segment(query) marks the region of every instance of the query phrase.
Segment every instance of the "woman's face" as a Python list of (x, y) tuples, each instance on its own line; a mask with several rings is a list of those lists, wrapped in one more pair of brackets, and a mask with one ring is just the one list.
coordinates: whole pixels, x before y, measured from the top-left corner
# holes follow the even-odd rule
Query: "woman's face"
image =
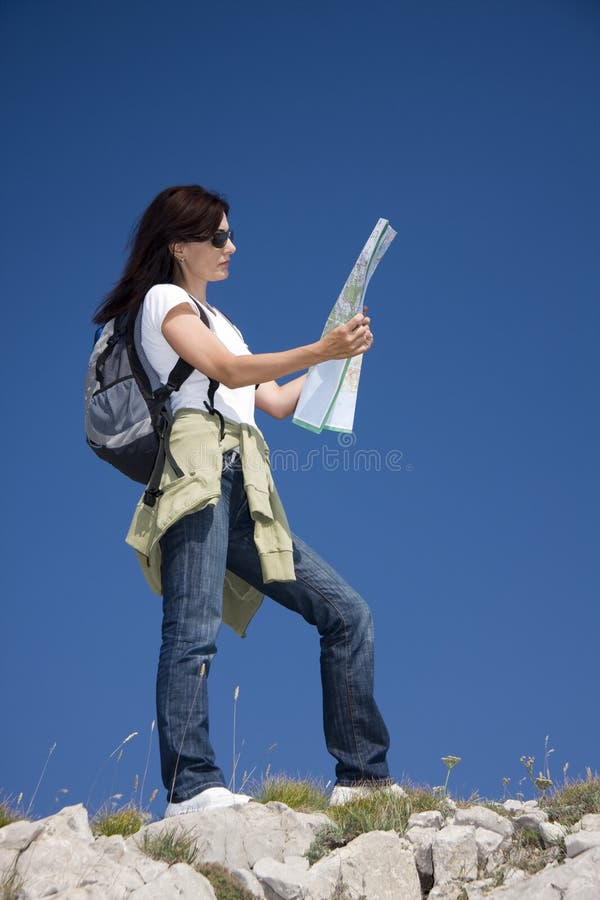
[[(179, 243), (175, 245), (175, 256), (179, 261), (186, 280), (193, 281), (201, 280), (205, 282), (212, 282), (227, 279), (229, 272), (229, 261), (236, 248), (230, 237), (223, 248), (216, 248), (211, 241)], [(230, 226), (224, 213), (219, 226), (219, 230), (228, 231)]]

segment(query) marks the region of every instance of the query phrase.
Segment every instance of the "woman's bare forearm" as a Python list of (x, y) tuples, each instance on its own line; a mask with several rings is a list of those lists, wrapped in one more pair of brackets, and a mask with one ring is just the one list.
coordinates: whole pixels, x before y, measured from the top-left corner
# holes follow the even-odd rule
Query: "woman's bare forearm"
[[(310, 367), (326, 360), (316, 343), (280, 352), (234, 356), (225, 365), (226, 370), (224, 378), (218, 379), (228, 387), (235, 388), (272, 381)], [(280, 390), (284, 390), (288, 385), (280, 386)], [(295, 385), (296, 379), (288, 384)], [(293, 388), (288, 388), (291, 393)], [(299, 389), (296, 401), (299, 395)]]

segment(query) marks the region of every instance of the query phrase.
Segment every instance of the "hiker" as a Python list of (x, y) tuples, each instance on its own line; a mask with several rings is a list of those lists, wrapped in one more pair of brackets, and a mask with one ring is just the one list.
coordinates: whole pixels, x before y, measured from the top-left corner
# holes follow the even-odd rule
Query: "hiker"
[(291, 415), (295, 409), (306, 374), (280, 385), (275, 380), (330, 359), (346, 359), (366, 352), (373, 343), (369, 317), (360, 313), (312, 344), (279, 352), (252, 354), (234, 324), (207, 300), (207, 285), (227, 278), (235, 249), (226, 199), (197, 185), (170, 187), (156, 197), (139, 220), (122, 277), (99, 308), (94, 321), (102, 325), (125, 311), (139, 314), (139, 354), (165, 384), (179, 357), (194, 367), (191, 374), (170, 398), (172, 421), (159, 489), (145, 492), (137, 507), (126, 541), (134, 547), (151, 588), (163, 596), (162, 642), (157, 673), (157, 715), (162, 777), (167, 793), (166, 816), (245, 803), (251, 798), (228, 790), (209, 741), (207, 680), (222, 619), (242, 635), (265, 595), (298, 614), (317, 628), (320, 635), (324, 730), (327, 748), (336, 760), (336, 783), (329, 802), (342, 804), (376, 787), (402, 792), (391, 780), (386, 760), (390, 737), (373, 696), (373, 634), (371, 614), (364, 600), (301, 539), (291, 533), (268, 466), (268, 449), (254, 419), (255, 407), (279, 419)]

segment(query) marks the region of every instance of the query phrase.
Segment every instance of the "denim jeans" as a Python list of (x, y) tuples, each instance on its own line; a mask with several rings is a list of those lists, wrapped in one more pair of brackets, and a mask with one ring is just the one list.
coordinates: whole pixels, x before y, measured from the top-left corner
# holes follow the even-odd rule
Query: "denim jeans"
[(162, 776), (169, 800), (179, 803), (210, 787), (226, 785), (223, 773), (216, 763), (209, 737), (209, 718), (207, 680), (211, 663), (217, 650), (216, 642), (222, 615), (222, 591), (226, 567), (278, 603), (299, 614), (319, 631), (321, 648), (320, 661), (323, 701), (323, 722), (327, 748), (336, 760), (336, 783), (348, 786), (360, 781), (389, 781), (386, 757), (390, 738), (373, 696), (374, 659), (372, 618), (366, 602), (325, 562), (299, 538), (293, 535), (296, 581), (263, 583), (240, 466), (232, 460), (231, 452), (224, 456), (221, 497), (217, 504), (181, 518), (162, 537), (163, 627), (157, 682), (157, 714)]

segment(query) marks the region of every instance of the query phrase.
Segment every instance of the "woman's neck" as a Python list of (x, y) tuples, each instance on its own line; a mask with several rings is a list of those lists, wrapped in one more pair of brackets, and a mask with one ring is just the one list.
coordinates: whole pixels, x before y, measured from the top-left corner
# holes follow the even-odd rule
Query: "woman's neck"
[(199, 279), (193, 283), (188, 283), (187, 279), (175, 278), (174, 283), (193, 296), (196, 300), (205, 305), (207, 305), (206, 296), (206, 291), (207, 283)]

